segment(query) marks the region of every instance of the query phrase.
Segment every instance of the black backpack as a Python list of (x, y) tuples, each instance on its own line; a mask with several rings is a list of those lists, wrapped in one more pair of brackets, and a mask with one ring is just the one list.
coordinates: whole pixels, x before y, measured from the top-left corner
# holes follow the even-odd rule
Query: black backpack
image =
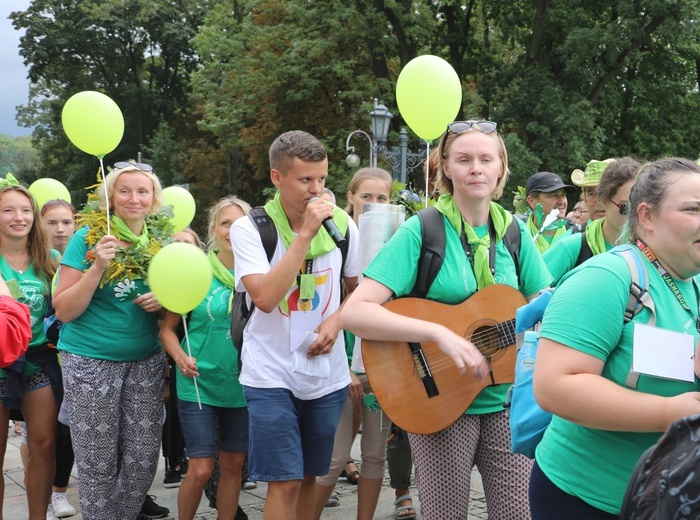
[(673, 422), (657, 443), (646, 450), (640, 458), (633, 471), (623, 501), (620, 520), (693, 519), (700, 518), (700, 420), (700, 414), (686, 417)]
[[(243, 341), (243, 333), (246, 325), (255, 308), (254, 302), (248, 309), (246, 298), (246, 292), (235, 292), (233, 297), (230, 329), (231, 337), (234, 347), (237, 351), (238, 359), (239, 374), (242, 367), (241, 357)], [(278, 236), (276, 228), (273, 221), (266, 212), (263, 206), (259, 206), (254, 208), (248, 213), (248, 217), (254, 222), (256, 228), (260, 234), (262, 243), (269, 263), (272, 259), (277, 243)], [(343, 272), (347, 256), (349, 242), (347, 239), (340, 249), (342, 256), (341, 273)], [(349, 235), (346, 231), (346, 240)], [(342, 286), (342, 275), (340, 282)]]
[[(418, 265), (418, 271), (416, 283), (409, 296), (424, 298), (437, 275), (444, 260), (446, 239), (443, 216), (435, 207), (431, 206), (416, 213), (421, 221), (421, 236), (422, 242)], [(514, 262), (516, 273), (520, 274), (520, 254), (521, 238), (519, 225), (514, 217), (507, 229), (503, 239), (504, 243)]]
[(576, 226), (571, 228), (573, 234), (579, 233), (581, 237), (581, 246), (579, 254), (575, 263), (573, 267), (577, 267), (587, 260), (593, 257), (594, 255), (586, 238), (585, 230), (588, 223), (584, 223), (584, 224), (580, 226)]

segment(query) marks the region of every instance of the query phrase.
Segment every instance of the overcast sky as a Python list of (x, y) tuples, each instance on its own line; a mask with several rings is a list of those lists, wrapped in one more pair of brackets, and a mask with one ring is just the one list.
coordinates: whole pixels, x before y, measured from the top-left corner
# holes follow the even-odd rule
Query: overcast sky
[(28, 100), (28, 89), (27, 70), (19, 53), (19, 40), (21, 33), (15, 30), (8, 18), (9, 14), (14, 11), (23, 11), (27, 9), (32, 0), (0, 0), (0, 133), (14, 136), (25, 135), (31, 133), (31, 129), (17, 127), (15, 106), (27, 104)]

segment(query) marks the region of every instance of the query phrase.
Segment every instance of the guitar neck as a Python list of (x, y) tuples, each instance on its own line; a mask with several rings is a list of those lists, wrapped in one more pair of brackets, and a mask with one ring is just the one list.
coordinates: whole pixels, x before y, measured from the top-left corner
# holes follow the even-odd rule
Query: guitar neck
[(515, 343), (516, 338), (515, 329), (515, 319), (510, 319), (505, 321), (496, 323), (495, 325), (486, 326), (477, 328), (468, 339), (486, 356), (494, 355), (503, 349), (507, 348)]
[(506, 348), (516, 342), (515, 323), (515, 319), (511, 319), (497, 324), (494, 327), (498, 332), (501, 343), (501, 348)]

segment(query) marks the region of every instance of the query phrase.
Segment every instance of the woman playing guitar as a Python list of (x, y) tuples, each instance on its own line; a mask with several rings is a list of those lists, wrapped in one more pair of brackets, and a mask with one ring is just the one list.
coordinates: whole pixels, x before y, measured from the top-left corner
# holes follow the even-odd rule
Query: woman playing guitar
[[(421, 247), (420, 220), (408, 220), (389, 241), (364, 273), (365, 278), (346, 303), (341, 315), (341, 326), (366, 340), (434, 343), (452, 362), (442, 362), (444, 371), (460, 369), (465, 388), (478, 379), (483, 388), (456, 422), (434, 433), (409, 435), (415, 465), (423, 519), (467, 518), (471, 471), (475, 464), (482, 476), (490, 518), (520, 520), (529, 518), (528, 481), (532, 463), (525, 457), (511, 453), (508, 419), (503, 407), (508, 384), (491, 384), (494, 371), (491, 357), (482, 355), (483, 350), (465, 337), (444, 324), (444, 317), (431, 321), (393, 312), (382, 305), (393, 297), (399, 298), (410, 293), (416, 281)], [(525, 227), (520, 222), (521, 242), (518, 270), (502, 239), (513, 216), (493, 201), (501, 196), (508, 176), (507, 153), (494, 121), (471, 121), (451, 122), (430, 162), (440, 196), (436, 206), (442, 215), (446, 234), (445, 258), (442, 267), (427, 293), (427, 299), (447, 304), (460, 304), (475, 293), (493, 284), (505, 284), (517, 289), (527, 297), (535, 295), (549, 285), (551, 278)], [(436, 362), (432, 372), (438, 374), (441, 368)]]

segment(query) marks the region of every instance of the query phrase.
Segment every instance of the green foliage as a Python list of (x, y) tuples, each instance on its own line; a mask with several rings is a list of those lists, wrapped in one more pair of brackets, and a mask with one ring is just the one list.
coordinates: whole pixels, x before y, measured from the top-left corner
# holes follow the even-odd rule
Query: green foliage
[(18, 180), (28, 185), (36, 179), (35, 172), (37, 160), (37, 154), (32, 145), (30, 136), (22, 136), (16, 137), (0, 134), (0, 177), (4, 177), (6, 173), (13, 173)]
[[(26, 30), (20, 52), (30, 67), (31, 101), (19, 111), (19, 121), (34, 128), (32, 142), (37, 154), (36, 175), (55, 177), (68, 186), (77, 202), (85, 200), (83, 187), (92, 182), (99, 163), (71, 146), (60, 127), (60, 110), (69, 96), (81, 90), (100, 90), (114, 99), (124, 112), (127, 130), (123, 143), (108, 158), (110, 162), (143, 154), (167, 183), (188, 182), (200, 209), (194, 225), (205, 227), (205, 207), (231, 192), (255, 204), (264, 203), (269, 185), (268, 146), (277, 135), (292, 128), (310, 131), (325, 143), (329, 157), (329, 185), (342, 205), (351, 170), (345, 164), (345, 141), (351, 130), (368, 128), (374, 98), (379, 98), (394, 115), (388, 146), (394, 145), (403, 122), (394, 101), (394, 86), (402, 67), (417, 55), (428, 53), (447, 58), (461, 78), (464, 96), (459, 118), (481, 117), (496, 120), (508, 148), (511, 175), (502, 204), (510, 208), (511, 193), (537, 171), (550, 170), (566, 179), (590, 160), (629, 154), (643, 160), (670, 154), (696, 158), (700, 149), (699, 92), (700, 79), (699, 0), (591, 0), (515, 2), (504, 0), (441, 1), (293, 0), (90, 0), (34, 0), (28, 10), (10, 15), (16, 28)], [(367, 157), (367, 143), (355, 142), (361, 157)], [(35, 175), (32, 165), (18, 174)]]

